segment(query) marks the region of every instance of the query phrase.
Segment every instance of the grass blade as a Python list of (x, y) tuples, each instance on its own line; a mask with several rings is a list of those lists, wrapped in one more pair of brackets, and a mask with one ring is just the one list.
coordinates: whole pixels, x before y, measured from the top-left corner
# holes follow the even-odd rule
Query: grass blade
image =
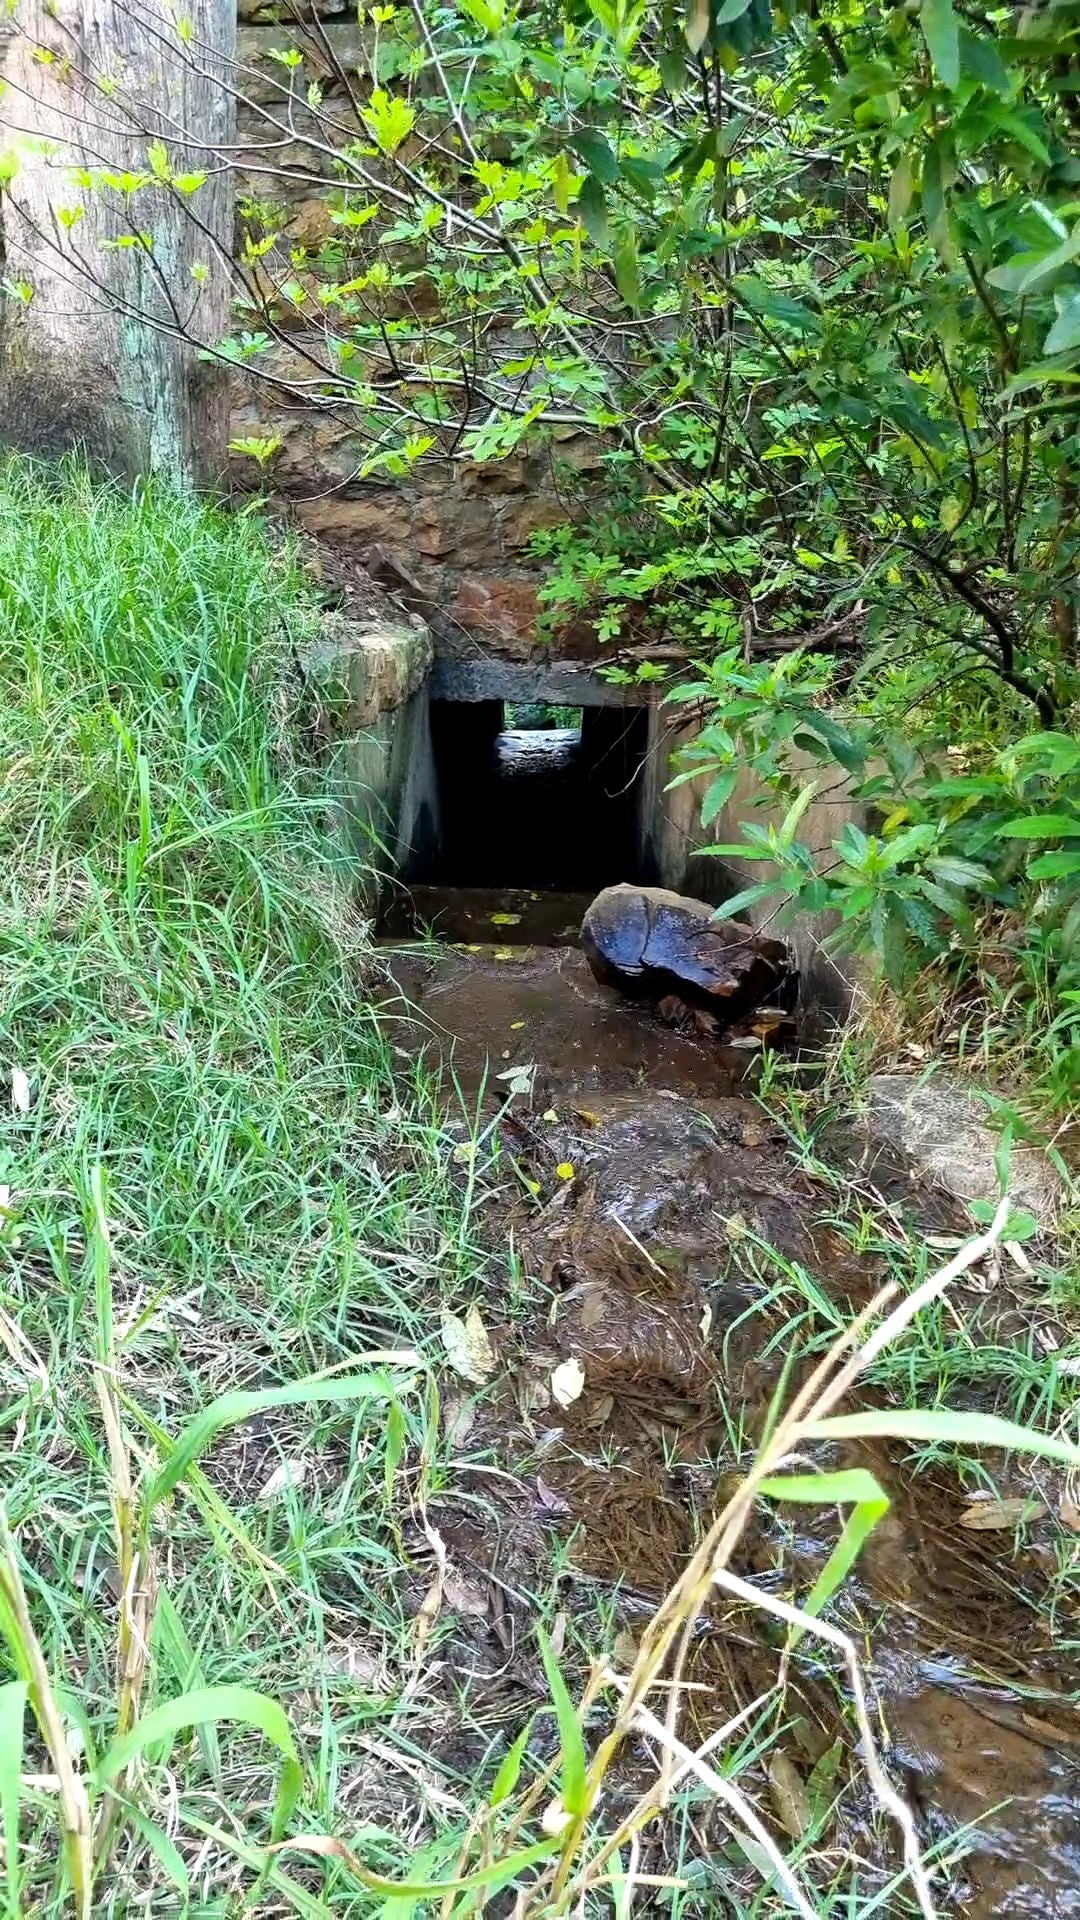
[(0, 1820), (2, 1824), (4, 1846), (7, 1920), (18, 1920), (22, 1910), (19, 1844), (19, 1821), (25, 1710), (29, 1691), (25, 1681), (12, 1681), (0, 1687)]
[(181, 1730), (213, 1723), (245, 1724), (261, 1732), (284, 1756), (271, 1821), (272, 1838), (279, 1841), (302, 1787), (302, 1769), (291, 1727), (282, 1707), (268, 1696), (240, 1686), (227, 1685), (194, 1690), (164, 1703), (143, 1716), (127, 1734), (113, 1742), (96, 1769), (95, 1784), (102, 1788), (123, 1772), (133, 1759), (157, 1742)]
[(563, 1806), (569, 1814), (580, 1817), (586, 1810), (586, 1753), (579, 1719), (549, 1640), (543, 1628), (538, 1626), (537, 1633), (544, 1667), (556, 1714), (562, 1750), (562, 1780), (561, 1795)]
[(839, 1538), (801, 1608), (805, 1614), (818, 1615), (845, 1579), (870, 1533), (889, 1508), (890, 1500), (873, 1475), (864, 1469), (851, 1469), (818, 1475), (784, 1476), (763, 1480), (758, 1491), (772, 1499), (814, 1505), (852, 1504), (852, 1509)]
[(1080, 1445), (1038, 1432), (1000, 1416), (949, 1409), (930, 1410), (893, 1408), (848, 1415), (831, 1416), (803, 1425), (801, 1433), (804, 1438), (827, 1439), (886, 1437), (960, 1446), (987, 1446), (1028, 1453), (1073, 1467), (1080, 1467)]
[(394, 1398), (397, 1390), (388, 1374), (374, 1373), (308, 1378), (270, 1389), (227, 1392), (201, 1411), (180, 1434), (169, 1457), (150, 1484), (146, 1496), (146, 1507), (150, 1512), (178, 1485), (187, 1471), (222, 1431), (262, 1412), (281, 1407)]

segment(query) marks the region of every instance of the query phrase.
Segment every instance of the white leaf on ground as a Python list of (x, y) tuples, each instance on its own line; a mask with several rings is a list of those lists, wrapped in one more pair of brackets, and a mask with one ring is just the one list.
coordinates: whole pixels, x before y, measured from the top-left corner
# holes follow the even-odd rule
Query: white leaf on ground
[(513, 1067), (497, 1074), (496, 1078), (507, 1083), (507, 1097), (530, 1096), (532, 1092), (536, 1068), (535, 1062)]
[(448, 1310), (443, 1311), (441, 1325), (441, 1338), (450, 1366), (463, 1378), (477, 1384), (484, 1384), (495, 1369), (496, 1357), (478, 1306), (474, 1302), (463, 1319)]
[(307, 1476), (308, 1462), (303, 1458), (282, 1460), (270, 1475), (258, 1494), (259, 1503), (268, 1503), (278, 1498), (287, 1490), (300, 1488)]
[(31, 1102), (31, 1082), (25, 1071), (19, 1068), (11, 1068), (11, 1090), (12, 1104), (15, 1111), (24, 1115), (29, 1113)]
[(1001, 1530), (1013, 1528), (1022, 1522), (1035, 1520), (1048, 1512), (1045, 1503), (1037, 1498), (1028, 1496), (978, 1502), (969, 1507), (959, 1518), (959, 1525), (968, 1530)]
[(571, 1357), (555, 1368), (551, 1376), (551, 1389), (553, 1397), (560, 1407), (567, 1408), (580, 1397), (585, 1385), (585, 1373), (580, 1361), (575, 1357)]

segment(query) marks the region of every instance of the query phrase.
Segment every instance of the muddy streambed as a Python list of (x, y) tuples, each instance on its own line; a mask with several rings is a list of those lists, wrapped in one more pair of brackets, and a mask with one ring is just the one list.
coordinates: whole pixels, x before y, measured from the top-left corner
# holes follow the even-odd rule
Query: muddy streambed
[[(423, 890), (412, 923), (437, 924), (444, 946), (387, 945), (385, 1004), (401, 1018), (408, 1048), (441, 1059), (465, 1099), (486, 1101), (490, 1114), (512, 1085), (524, 1086), (501, 1122), (503, 1177), (485, 1231), (502, 1245), (512, 1233), (520, 1303), (493, 1296), (483, 1306), (502, 1364), (490, 1392), (469, 1413), (464, 1453), (501, 1471), (477, 1474), (439, 1515), (455, 1572), (449, 1595), (459, 1614), (451, 1647), (471, 1726), (488, 1738), (523, 1724), (541, 1692), (531, 1628), (538, 1604), (555, 1602), (593, 1651), (601, 1618), (625, 1655), (749, 1458), (793, 1331), (818, 1335), (865, 1302), (881, 1273), (830, 1224), (836, 1196), (799, 1170), (752, 1090), (759, 1041), (751, 1030), (720, 1043), (690, 1018), (669, 1023), (597, 986), (570, 939), (583, 905), (578, 896)], [(1080, 1731), (1074, 1682), (1039, 1604), (1056, 1561), (1049, 1535), (959, 1529), (971, 1496), (944, 1467), (914, 1475), (883, 1446), (838, 1456), (836, 1464), (870, 1463), (894, 1499), (841, 1600), (838, 1617), (865, 1650), (890, 1771), (916, 1811), (925, 1847), (940, 1847), (951, 1864), (937, 1882), (941, 1907), (977, 1916), (1080, 1916)], [(772, 1759), (746, 1780), (789, 1848), (824, 1764), (840, 1794), (856, 1738), (829, 1662), (798, 1659)], [(776, 1645), (760, 1615), (722, 1602), (699, 1625), (690, 1656), (688, 1712), (700, 1737), (775, 1681)], [(897, 1865), (894, 1838), (856, 1783), (814, 1836), (812, 1882), (857, 1885), (861, 1901), (886, 1886)], [(805, 1592), (836, 1537), (835, 1517), (800, 1508), (798, 1525), (761, 1512), (744, 1538), (734, 1570), (776, 1594)], [(646, 1871), (686, 1873), (678, 1913), (722, 1913), (737, 1880), (748, 1912), (753, 1881), (708, 1799), (695, 1807), (692, 1842), (680, 1867), (668, 1835), (655, 1835)], [(584, 1368), (585, 1390), (566, 1408), (551, 1398), (552, 1371), (571, 1357)], [(1076, 1643), (1076, 1591), (1057, 1608), (1056, 1639)], [(943, 1203), (912, 1191), (907, 1206), (940, 1230)], [(891, 1893), (876, 1911), (907, 1913), (907, 1896)]]

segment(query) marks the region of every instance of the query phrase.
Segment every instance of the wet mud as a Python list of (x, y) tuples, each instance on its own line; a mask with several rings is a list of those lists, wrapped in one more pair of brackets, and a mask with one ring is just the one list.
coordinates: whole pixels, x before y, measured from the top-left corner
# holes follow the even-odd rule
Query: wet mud
[[(633, 1640), (723, 1503), (760, 1427), (809, 1291), (842, 1321), (867, 1300), (881, 1275), (828, 1224), (832, 1198), (792, 1164), (781, 1133), (752, 1096), (760, 1044), (751, 1030), (725, 1041), (600, 989), (572, 946), (499, 944), (488, 936), (437, 949), (388, 948), (383, 998), (469, 1095), (502, 1095), (498, 1074), (529, 1072), (533, 1091), (508, 1108), (500, 1133), (522, 1197), (499, 1209), (498, 1233), (510, 1227), (536, 1303), (523, 1321), (486, 1302), (502, 1365), (493, 1390), (474, 1412), (468, 1451), (484, 1446), (504, 1477), (477, 1476), (475, 1498), (446, 1507), (439, 1524), (472, 1605), (462, 1611), (473, 1710), (490, 1725), (519, 1724), (537, 1682), (519, 1659), (556, 1546), (568, 1612), (609, 1599), (614, 1631)], [(1080, 1715), (1060, 1646), (1077, 1640), (1077, 1596), (1051, 1632), (1037, 1602), (1049, 1576), (1051, 1549), (1037, 1522), (1020, 1538), (957, 1529), (968, 1496), (943, 1469), (914, 1475), (884, 1445), (838, 1453), (835, 1464), (869, 1464), (894, 1499), (839, 1601), (844, 1625), (865, 1648), (887, 1766), (915, 1810), (925, 1847), (951, 1845), (949, 1875), (937, 1882), (941, 1909), (976, 1916), (1080, 1917)], [(699, 1622), (687, 1665), (689, 1725), (701, 1737), (776, 1679), (776, 1644), (754, 1611), (725, 1603)], [(791, 1803), (834, 1749), (841, 1780), (850, 1772), (856, 1736), (832, 1676), (794, 1661), (784, 1739), (757, 1796), (780, 1836), (792, 1831)], [(805, 1592), (836, 1539), (830, 1516), (800, 1508), (797, 1526), (759, 1513), (743, 1538), (734, 1570), (773, 1593)], [(819, 1842), (826, 1858), (857, 1860), (866, 1898), (897, 1869), (894, 1836), (853, 1795)], [(715, 1875), (730, 1871), (730, 1839), (712, 1809), (697, 1839), (709, 1851), (699, 1899), (681, 1912), (726, 1912)], [(566, 1406), (552, 1394), (553, 1371), (570, 1358), (584, 1371), (583, 1391)], [(444, 916), (459, 937), (471, 907), (448, 901)], [(887, 1895), (879, 1912), (908, 1913), (907, 1897)], [(518, 911), (483, 901), (484, 914)]]

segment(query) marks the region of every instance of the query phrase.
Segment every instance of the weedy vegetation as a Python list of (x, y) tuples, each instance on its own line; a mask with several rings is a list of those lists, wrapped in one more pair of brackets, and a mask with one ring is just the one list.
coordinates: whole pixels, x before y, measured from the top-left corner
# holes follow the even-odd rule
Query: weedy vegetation
[[(695, 1809), (719, 1805), (758, 1894), (731, 1880), (745, 1911), (930, 1910), (943, 1847), (921, 1858), (912, 1819), (880, 1756), (856, 1646), (829, 1611), (889, 1499), (871, 1470), (821, 1465), (820, 1445), (872, 1436), (986, 1460), (1002, 1449), (1080, 1467), (1062, 1399), (1020, 1393), (1020, 1420), (950, 1404), (955, 1342), (944, 1341), (935, 1380), (920, 1361), (949, 1285), (1018, 1228), (1006, 1206), (939, 1271), (897, 1258), (895, 1282), (848, 1327), (803, 1275), (780, 1274), (803, 1298), (811, 1371), (797, 1388), (786, 1367), (763, 1433), (733, 1436), (740, 1481), (630, 1656), (618, 1659), (604, 1602), (557, 1657), (552, 1589), (536, 1590), (537, 1714), (492, 1736), (436, 1675), (445, 1556), (437, 1514), (460, 1468), (439, 1395), (440, 1313), (507, 1279), (507, 1251), (480, 1219), (500, 1148), (488, 1127), (463, 1144), (427, 1081), (379, 1027), (360, 986), (365, 933), (326, 854), (320, 771), (289, 747), (303, 704), (294, 658), (316, 614), (302, 575), (257, 523), (145, 486), (132, 496), (8, 463), (0, 479), (0, 661), (5, 782), (0, 810), (3, 1068), (0, 1333), (6, 1443), (0, 1535), (0, 1817), (7, 1913), (125, 1913), (146, 1898), (155, 1912), (475, 1913), (508, 1896), (520, 1916), (628, 1908), (640, 1896), (693, 1912)], [(837, 1788), (826, 1768), (802, 1840), (786, 1849), (758, 1810), (751, 1778), (783, 1728), (788, 1677), (808, 1650), (833, 1664), (861, 1737), (859, 1766), (899, 1847), (895, 1881), (861, 1894), (858, 1876), (814, 1873), (814, 1845)], [(760, 1699), (693, 1745), (681, 1733), (682, 1672), (695, 1618), (715, 1593), (740, 1601), (775, 1626), (776, 1678)], [(755, 1502), (836, 1512), (836, 1542), (808, 1592), (767, 1591), (732, 1572), (732, 1556)], [(631, 1737), (654, 1756), (652, 1777), (614, 1814), (607, 1793)], [(642, 1867), (641, 1843), (661, 1820), (674, 1836), (664, 1875)], [(861, 1381), (887, 1385), (897, 1404), (850, 1411)], [(469, 1764), (455, 1761), (449, 1729), (472, 1736)]]

